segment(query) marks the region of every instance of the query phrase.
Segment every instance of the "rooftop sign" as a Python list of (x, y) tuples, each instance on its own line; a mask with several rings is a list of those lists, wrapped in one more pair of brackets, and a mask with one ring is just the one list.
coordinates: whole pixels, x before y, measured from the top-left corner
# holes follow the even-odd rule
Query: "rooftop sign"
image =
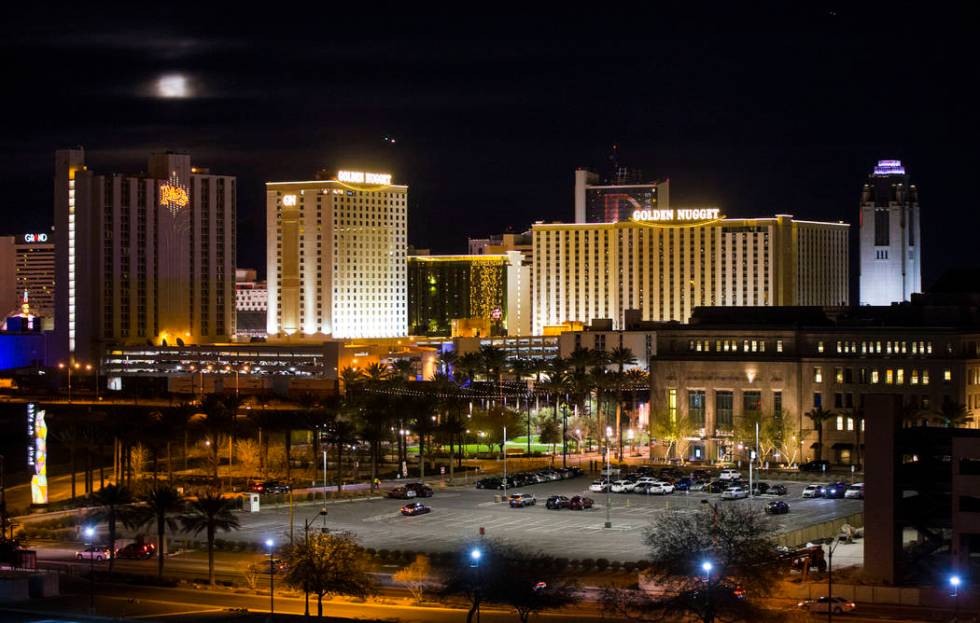
[(897, 175), (905, 175), (905, 170), (900, 160), (879, 160), (874, 170), (874, 175), (878, 176)]
[(343, 182), (369, 184), (390, 185), (392, 177), (391, 174), (376, 173), (357, 171), (339, 170), (337, 176), (337, 180)]
[(680, 208), (678, 209), (641, 209), (635, 210), (632, 214), (632, 219), (636, 221), (679, 222), (683, 222), (713, 220), (721, 218), (720, 208)]

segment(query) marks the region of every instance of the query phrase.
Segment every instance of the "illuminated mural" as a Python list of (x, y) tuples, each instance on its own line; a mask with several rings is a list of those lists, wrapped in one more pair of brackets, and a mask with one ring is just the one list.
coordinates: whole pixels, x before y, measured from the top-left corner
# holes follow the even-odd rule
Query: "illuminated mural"
[(46, 410), (37, 410), (35, 403), (27, 403), (28, 466), (35, 468), (31, 481), (32, 504), (43, 505), (48, 503), (48, 489), (46, 463), (47, 459), (47, 449), (46, 444), (48, 429), (45, 419)]

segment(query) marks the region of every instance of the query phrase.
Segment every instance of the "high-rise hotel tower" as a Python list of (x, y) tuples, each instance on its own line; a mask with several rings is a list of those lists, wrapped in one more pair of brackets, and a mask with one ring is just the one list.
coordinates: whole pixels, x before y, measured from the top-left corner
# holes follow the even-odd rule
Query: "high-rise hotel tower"
[(881, 160), (877, 165), (862, 189), (860, 212), (860, 305), (889, 305), (893, 302), (909, 301), (913, 293), (921, 292), (921, 243), (919, 209), (917, 190), (911, 183), (901, 162), (897, 160)]
[(368, 338), (399, 337), (407, 335), (407, 186), (392, 184), (391, 175), (342, 170), (330, 178), (308, 181), (267, 183), (267, 256), (268, 302), (267, 331), (270, 336), (329, 335), (335, 338)]
[(224, 341), (235, 333), (236, 185), (235, 177), (216, 175), (192, 166), (189, 154), (169, 152), (151, 154), (146, 172), (135, 175), (97, 174), (87, 167), (83, 148), (59, 150), (55, 154), (54, 209), (56, 265), (56, 328), (58, 356), (90, 361), (104, 344), (173, 344)]

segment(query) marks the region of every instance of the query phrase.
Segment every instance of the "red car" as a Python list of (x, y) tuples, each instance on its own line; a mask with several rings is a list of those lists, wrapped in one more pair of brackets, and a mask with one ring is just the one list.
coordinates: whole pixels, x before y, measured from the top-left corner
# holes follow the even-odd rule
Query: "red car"
[(571, 510), (580, 510), (591, 509), (594, 503), (593, 499), (581, 496), (574, 496), (569, 500), (568, 507)]
[(137, 559), (142, 560), (151, 558), (155, 553), (155, 545), (148, 543), (132, 543), (116, 550), (116, 559)]

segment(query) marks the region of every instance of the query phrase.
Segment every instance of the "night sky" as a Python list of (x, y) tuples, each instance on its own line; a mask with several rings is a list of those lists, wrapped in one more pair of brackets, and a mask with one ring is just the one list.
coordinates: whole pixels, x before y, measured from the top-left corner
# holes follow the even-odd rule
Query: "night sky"
[(239, 2), (223, 13), (200, 4), (145, 11), (130, 4), (99, 14), (87, 3), (64, 7), (5, 8), (4, 69), (5, 112), (0, 130), (3, 231), (18, 233), (50, 226), (53, 150), (83, 144), (95, 171), (139, 172), (153, 149), (189, 149), (195, 164), (239, 178), (239, 265), (265, 268), (264, 181), (309, 179), (317, 169), (357, 168), (393, 172), (396, 182), (409, 184), (409, 242), (439, 252), (464, 252), (467, 237), (525, 228), (535, 220), (572, 220), (573, 170), (578, 166), (606, 167), (611, 144), (619, 145), (621, 163), (643, 169), (649, 178), (670, 178), (672, 205), (716, 205), (732, 217), (790, 213), (799, 218), (849, 221), (856, 227), (860, 187), (877, 159), (902, 159), (921, 192), (925, 284), (954, 264), (975, 264), (978, 217), (978, 15), (968, 4), (873, 4), (788, 2), (791, 8), (740, 2), (666, 5), (642, 10), (621, 3), (557, 4), (550, 10), (486, 3), (407, 13), (414, 4), (350, 3), (351, 12), (338, 11), (331, 1), (318, 13), (269, 2), (260, 13)]

